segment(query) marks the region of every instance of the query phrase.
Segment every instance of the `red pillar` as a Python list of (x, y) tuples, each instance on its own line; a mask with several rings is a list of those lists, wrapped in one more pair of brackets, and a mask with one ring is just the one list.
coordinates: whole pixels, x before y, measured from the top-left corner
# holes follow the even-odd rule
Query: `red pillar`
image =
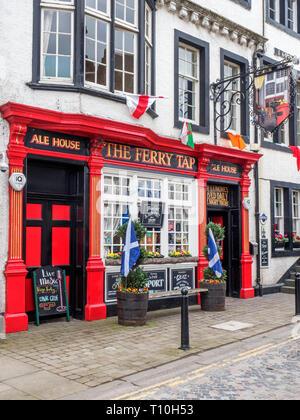
[(85, 308), (85, 317), (86, 321), (92, 321), (106, 318), (106, 306), (104, 302), (104, 279), (105, 267), (101, 258), (101, 178), (102, 171), (104, 164), (104, 160), (102, 157), (101, 152), (103, 145), (99, 139), (91, 139), (91, 149), (89, 162), (90, 176), (90, 211), (89, 234), (90, 238), (89, 245), (89, 258), (86, 270), (87, 272), (87, 304)]
[[(197, 185), (198, 189), (198, 238), (199, 258), (197, 268), (197, 287), (199, 287), (199, 283), (203, 276), (203, 270), (207, 267), (208, 263), (202, 251), (204, 247), (207, 243), (205, 232), (207, 221), (207, 200), (206, 191), (207, 185), (208, 175), (206, 171), (206, 167), (211, 159), (202, 157), (198, 161)], [(198, 296), (198, 304), (200, 304), (200, 293)]]
[[(252, 286), (252, 265), (253, 261), (251, 256), (249, 252), (249, 211), (244, 208), (243, 204), (241, 204), (242, 220), (242, 254), (241, 259), (242, 283), (242, 287), (240, 291), (240, 298), (246, 299), (254, 297), (254, 289)], [(251, 182), (248, 176), (248, 174), (252, 168), (252, 166), (248, 164), (243, 167), (243, 176), (241, 182), (241, 201), (242, 201), (249, 196), (249, 189)]]
[[(4, 316), (6, 332), (11, 333), (28, 330), (28, 318), (25, 312), (25, 279), (27, 272), (22, 256), (23, 226), (23, 191), (18, 192), (9, 187), (9, 255), (4, 274), (6, 278), (6, 311)], [(13, 173), (23, 173), (24, 160), (26, 156), (23, 140), (28, 127), (24, 124), (18, 124), (12, 123), (10, 127), (10, 138), (7, 153), (9, 161), (9, 176)]]

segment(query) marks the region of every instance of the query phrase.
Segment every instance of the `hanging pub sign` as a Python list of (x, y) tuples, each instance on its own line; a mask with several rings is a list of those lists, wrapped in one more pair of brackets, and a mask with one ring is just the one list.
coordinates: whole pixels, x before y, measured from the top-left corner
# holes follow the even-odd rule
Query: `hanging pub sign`
[(230, 205), (229, 191), (229, 187), (227, 186), (211, 184), (207, 184), (207, 206), (225, 207), (229, 207)]
[(68, 297), (67, 289), (65, 271), (51, 266), (46, 266), (34, 271), (33, 273), (34, 297), (36, 312), (36, 322), (38, 327), (40, 324), (40, 317), (65, 314), (68, 322), (70, 321)]
[(143, 226), (149, 228), (161, 228), (163, 224), (163, 214), (164, 206), (162, 202), (146, 201), (142, 201), (140, 209), (140, 219)]
[(254, 94), (254, 109), (255, 123), (265, 130), (271, 132), (272, 132), (286, 120), (290, 115), (290, 74), (291, 70), (289, 67), (285, 67), (266, 74), (260, 75), (254, 78), (255, 93)]
[(65, 153), (87, 156), (89, 154), (88, 149), (89, 139), (82, 137), (70, 135), (62, 133), (58, 133), (32, 128), (28, 128), (27, 132), (24, 138), (24, 145), (29, 148), (42, 150), (45, 151)]
[(187, 172), (196, 172), (198, 167), (196, 158), (195, 157), (163, 151), (149, 149), (114, 143), (106, 142), (102, 150), (102, 157), (107, 160), (119, 162), (119, 163), (123, 162), (124, 164), (129, 163), (144, 165), (159, 168), (167, 168), (165, 169)]

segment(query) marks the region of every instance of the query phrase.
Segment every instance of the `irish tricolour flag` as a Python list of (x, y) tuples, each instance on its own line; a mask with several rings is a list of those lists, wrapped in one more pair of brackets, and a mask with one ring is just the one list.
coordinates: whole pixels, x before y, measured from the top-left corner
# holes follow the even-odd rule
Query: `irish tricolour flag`
[(126, 97), (126, 102), (128, 107), (131, 114), (134, 118), (139, 119), (151, 106), (155, 101), (158, 98), (165, 98), (162, 96), (157, 96), (139, 95), (127, 94)]
[(194, 146), (193, 137), (191, 124), (187, 122), (184, 122), (180, 137), (182, 143), (194, 149)]

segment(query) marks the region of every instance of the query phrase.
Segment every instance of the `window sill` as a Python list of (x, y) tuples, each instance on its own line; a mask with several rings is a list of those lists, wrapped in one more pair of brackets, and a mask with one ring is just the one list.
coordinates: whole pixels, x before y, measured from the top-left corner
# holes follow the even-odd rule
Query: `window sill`
[(300, 39), (300, 34), (297, 32), (291, 29), (276, 21), (275, 21), (268, 16), (266, 18), (266, 22), (274, 26), (278, 29), (279, 29), (292, 36), (296, 38)]
[[(199, 257), (177, 257), (179, 258), (173, 257), (167, 257), (163, 258), (147, 258), (143, 263), (143, 265), (156, 264), (174, 264), (181, 263), (194, 262), (194, 263), (199, 261)], [(117, 266), (121, 265), (121, 259), (115, 259), (117, 260), (111, 259), (105, 259), (105, 266)]]
[[(209, 127), (200, 125), (196, 125), (192, 123), (191, 125), (192, 127), (192, 131), (193, 133), (196, 132), (203, 134), (209, 134)], [(174, 126), (175, 128), (182, 129), (183, 123), (184, 122), (180, 120), (176, 120)]]
[(291, 257), (299, 257), (300, 255), (300, 248), (299, 250), (297, 249), (293, 250), (285, 249), (278, 251), (275, 250), (275, 248), (273, 248), (271, 258)]
[(262, 141), (261, 144), (262, 147), (265, 148), (280, 151), (280, 152), (293, 153), (291, 149), (287, 146), (286, 145), (284, 146), (280, 144), (266, 141)]
[[(112, 93), (103, 91), (94, 90), (89, 88), (65, 84), (35, 83), (31, 82), (26, 84), (32, 89), (41, 90), (57, 91), (68, 92), (75, 92), (89, 95), (115, 101), (121, 103), (126, 104), (126, 99), (124, 96), (116, 95)], [(159, 116), (152, 108), (148, 108), (147, 113), (154, 119)]]
[(243, 7), (250, 10), (251, 8), (251, 0), (231, 0)]

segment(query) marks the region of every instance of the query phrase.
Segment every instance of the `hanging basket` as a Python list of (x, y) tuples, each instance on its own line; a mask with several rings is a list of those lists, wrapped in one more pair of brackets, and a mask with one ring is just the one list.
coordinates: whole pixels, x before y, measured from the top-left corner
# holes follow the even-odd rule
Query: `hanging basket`
[(148, 303), (149, 293), (128, 293), (117, 291), (117, 302), (118, 324), (126, 326), (141, 326), (145, 325), (146, 321), (148, 307)]
[(203, 283), (208, 290), (208, 293), (201, 294), (201, 309), (204, 311), (225, 311), (226, 284), (227, 283)]

